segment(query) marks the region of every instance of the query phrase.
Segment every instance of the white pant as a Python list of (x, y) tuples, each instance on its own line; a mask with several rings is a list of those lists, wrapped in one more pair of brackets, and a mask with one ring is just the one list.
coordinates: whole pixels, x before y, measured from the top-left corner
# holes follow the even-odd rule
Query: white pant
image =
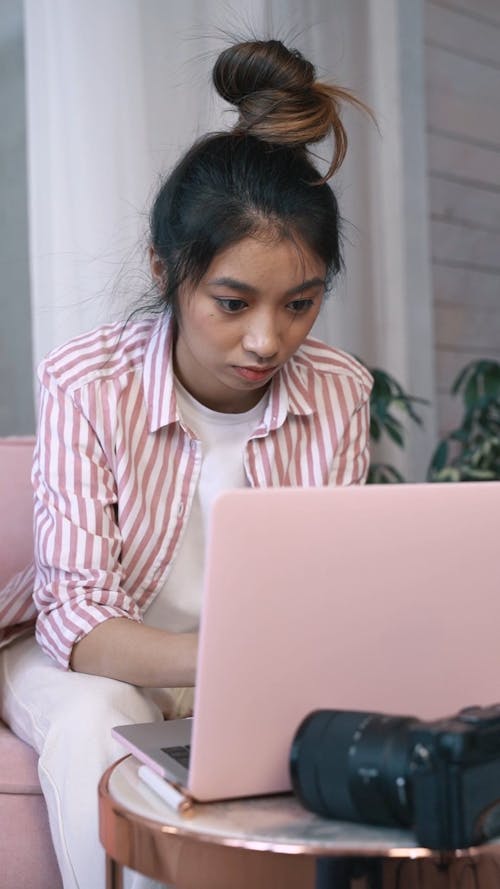
[[(124, 750), (111, 736), (111, 727), (120, 724), (161, 720), (164, 714), (148, 691), (116, 680), (61, 670), (41, 650), (32, 637), (15, 642), (0, 653), (0, 715), (17, 735), (33, 747), (39, 754), (39, 779), (47, 805), (53, 842), (65, 889), (102, 889), (105, 884), (104, 852), (98, 837), (98, 782), (106, 768), (124, 754)], [(142, 889), (160, 885), (148, 879), (128, 872), (125, 883), (132, 889)]]

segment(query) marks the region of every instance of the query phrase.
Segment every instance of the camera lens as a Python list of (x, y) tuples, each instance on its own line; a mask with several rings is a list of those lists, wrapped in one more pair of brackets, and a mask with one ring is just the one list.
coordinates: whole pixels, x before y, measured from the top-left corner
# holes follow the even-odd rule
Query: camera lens
[(412, 822), (412, 807), (409, 795), (409, 780), (412, 743), (409, 729), (419, 723), (415, 718), (354, 711), (319, 710), (312, 713), (303, 720), (294, 737), (290, 760), (292, 787), (304, 806), (319, 814), (341, 820), (363, 821), (375, 824), (409, 826)]

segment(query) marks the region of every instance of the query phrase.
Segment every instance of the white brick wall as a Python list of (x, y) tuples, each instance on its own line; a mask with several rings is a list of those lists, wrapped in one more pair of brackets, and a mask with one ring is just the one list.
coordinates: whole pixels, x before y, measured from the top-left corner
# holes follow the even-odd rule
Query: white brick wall
[(453, 427), (461, 418), (461, 404), (447, 394), (455, 377), (465, 363), (478, 358), (500, 359), (500, 0), (425, 0), (425, 51), (430, 225), (435, 316), (435, 338), (439, 428), (442, 433)]

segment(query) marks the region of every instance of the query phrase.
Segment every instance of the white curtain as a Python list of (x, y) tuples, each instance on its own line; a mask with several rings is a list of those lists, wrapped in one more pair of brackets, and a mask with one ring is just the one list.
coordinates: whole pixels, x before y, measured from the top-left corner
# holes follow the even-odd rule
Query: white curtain
[[(276, 36), (300, 48), (315, 64), (319, 75), (349, 87), (373, 107), (380, 120), (381, 134), (357, 111), (347, 111), (345, 119), (351, 141), (347, 159), (334, 184), (346, 222), (346, 274), (324, 309), (315, 333), (394, 373), (411, 390), (427, 396), (432, 385), (432, 334), (429, 321), (430, 287), (425, 266), (425, 206), (408, 200), (407, 182), (422, 193), (425, 147), (420, 144), (416, 167), (406, 170), (403, 104), (421, 89), (418, 51), (402, 78), (404, 43), (418, 37), (422, 0), (240, 0), (25, 0), (30, 240), (34, 358), (35, 365), (50, 348), (95, 325), (122, 316), (134, 299), (149, 286), (144, 250), (148, 209), (161, 177), (199, 134), (230, 125), (232, 111), (214, 96), (209, 74), (217, 54), (234, 36)], [(420, 264), (418, 305), (409, 311), (415, 262)], [(408, 453), (403, 469), (419, 474), (419, 456)], [(423, 131), (423, 118), (415, 112), (410, 126)], [(418, 351), (410, 328), (416, 322), (420, 332)]]
[(34, 355), (35, 363), (52, 347), (109, 317), (109, 306), (105, 292), (121, 258), (129, 253), (137, 236), (137, 223), (145, 203), (149, 180), (139, 4), (130, 0), (84, 0), (27, 0), (25, 7), (25, 45), (26, 49), (30, 246)]

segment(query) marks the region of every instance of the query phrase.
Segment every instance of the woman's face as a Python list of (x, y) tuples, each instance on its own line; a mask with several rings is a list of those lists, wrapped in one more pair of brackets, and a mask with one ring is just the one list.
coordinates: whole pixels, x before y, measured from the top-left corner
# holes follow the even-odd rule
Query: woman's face
[(248, 237), (217, 255), (198, 285), (191, 288), (186, 283), (179, 294), (178, 332), (174, 361), (175, 371), (181, 383), (197, 400), (214, 410), (231, 413), (245, 412), (259, 401), (273, 376), (295, 352), (307, 336), (319, 312), (325, 288), (326, 265), (302, 244), (298, 245), (286, 239), (278, 240)]

